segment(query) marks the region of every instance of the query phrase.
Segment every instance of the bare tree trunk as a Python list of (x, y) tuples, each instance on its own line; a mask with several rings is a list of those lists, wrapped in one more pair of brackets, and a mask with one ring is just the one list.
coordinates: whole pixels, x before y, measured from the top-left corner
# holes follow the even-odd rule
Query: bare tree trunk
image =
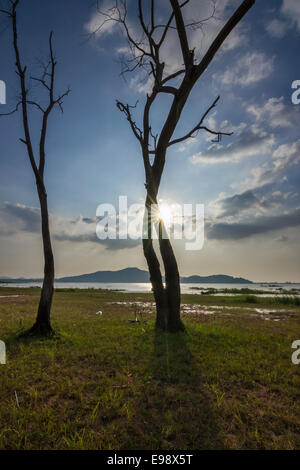
[(180, 277), (177, 262), (169, 238), (159, 237), (160, 250), (164, 265), (166, 286), (165, 288), (166, 298), (168, 309), (167, 307), (166, 329), (173, 332), (182, 331), (185, 329), (180, 317), (181, 294), (180, 289)]
[(151, 239), (147, 240), (143, 240), (143, 245), (144, 253), (147, 263), (150, 275), (150, 280), (152, 287), (156, 305), (156, 326), (161, 329), (166, 330), (167, 328), (168, 307), (167, 302), (165, 289), (163, 285), (162, 277), (159, 262), (153, 247), (153, 243)]
[[(147, 238), (143, 238), (143, 248), (150, 275), (150, 280), (152, 287), (156, 305), (156, 327), (166, 331), (170, 331), (175, 332), (184, 330), (184, 326), (180, 318), (180, 280), (178, 268), (176, 260), (170, 241), (164, 232), (164, 237), (162, 237), (163, 221), (155, 222), (152, 217), (154, 212), (150, 210), (153, 204), (157, 204), (156, 198), (151, 197), (148, 193), (146, 200), (145, 207), (145, 216), (147, 219)], [(163, 284), (161, 271), (159, 262), (153, 246), (152, 233), (152, 224), (156, 222), (159, 227), (159, 244), (165, 272), (165, 287)]]
[(156, 204), (155, 198), (148, 193), (145, 203), (145, 233), (143, 239), (143, 250), (147, 263), (150, 275), (150, 280), (155, 300), (157, 316), (156, 317), (156, 326), (162, 329), (166, 329), (167, 306), (165, 290), (163, 284), (159, 261), (156, 254), (153, 246), (152, 233), (152, 204)]
[(44, 258), (44, 277), (41, 295), (38, 310), (36, 321), (32, 328), (28, 332), (28, 334), (40, 334), (44, 336), (48, 336), (54, 334), (50, 321), (50, 316), (54, 287), (54, 279), (55, 275), (54, 270), (54, 261), (49, 226), (49, 219), (47, 199), (47, 195), (44, 187), (37, 183), (37, 186), (40, 203), (41, 213), (42, 235)]

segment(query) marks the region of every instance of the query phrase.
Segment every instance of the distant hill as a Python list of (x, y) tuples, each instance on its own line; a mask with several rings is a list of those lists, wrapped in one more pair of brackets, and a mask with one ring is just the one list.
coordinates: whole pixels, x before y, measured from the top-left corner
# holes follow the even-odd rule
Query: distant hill
[(127, 268), (122, 270), (116, 271), (98, 271), (94, 273), (86, 274), (75, 276), (61, 278), (56, 280), (59, 282), (94, 282), (117, 283), (140, 283), (149, 282), (149, 272), (141, 270), (137, 268)]
[(0, 279), (0, 283), (26, 283), (31, 282), (29, 283), (37, 282), (39, 283), (43, 281), (43, 279), (41, 278), (17, 278), (1, 277)]
[[(89, 283), (93, 282), (98, 283), (149, 283), (149, 275), (148, 271), (137, 269), (139, 268), (127, 268), (119, 271), (99, 271), (92, 273), (66, 277), (56, 279), (57, 282), (76, 283)], [(249, 284), (253, 282), (246, 279), (238, 277), (237, 278), (226, 275), (220, 275), (202, 276), (195, 275), (187, 277), (181, 277), (181, 283), (221, 283)], [(28, 282), (41, 282), (43, 279), (26, 279), (22, 278), (16, 279), (2, 277), (3, 282), (25, 283)]]
[[(56, 280), (62, 282), (94, 282), (117, 283), (144, 283), (149, 282), (149, 275), (148, 271), (144, 271), (137, 268), (128, 268), (118, 271), (100, 271), (93, 273), (76, 276), (66, 277)], [(184, 277), (181, 278), (181, 282), (186, 283), (253, 283), (250, 281), (241, 277), (236, 278), (231, 276), (224, 275), (200, 276), (194, 275), (196, 276)]]
[(220, 275), (203, 276), (193, 275), (195, 276), (183, 277), (181, 278), (181, 282), (184, 283), (220, 283), (222, 284), (229, 283), (240, 284), (238, 283), (245, 284), (252, 284), (252, 281), (239, 277), (234, 277), (226, 275)]

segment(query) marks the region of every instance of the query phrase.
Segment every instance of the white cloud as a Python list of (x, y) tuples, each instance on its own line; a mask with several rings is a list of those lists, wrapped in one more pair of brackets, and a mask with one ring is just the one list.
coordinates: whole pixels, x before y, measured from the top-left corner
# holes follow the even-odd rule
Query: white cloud
[[(208, 20), (203, 23), (200, 28), (189, 30), (188, 34), (191, 46), (202, 55), (206, 52), (210, 45), (224, 25), (229, 16), (228, 7), (233, 5), (235, 7), (237, 6), (235, 1), (223, 0), (201, 0), (201, 8), (199, 8), (199, 0), (193, 0), (185, 6), (184, 12), (186, 23), (202, 18), (207, 18)], [(242, 24), (239, 24), (226, 39), (222, 47), (222, 51), (226, 52), (245, 45), (248, 41), (248, 37)], [(209, 19), (209, 18), (213, 13), (213, 17)]]
[[(84, 29), (90, 34), (94, 34), (98, 38), (102, 37), (106, 35), (113, 34), (118, 26), (117, 22), (112, 20), (108, 20), (108, 18), (96, 10), (92, 16), (89, 22), (84, 25)], [(117, 19), (118, 15), (116, 9), (114, 12), (113, 8), (116, 3), (112, 0), (104, 0), (101, 5), (101, 11), (105, 12), (109, 11), (112, 17), (113, 18)]]
[(278, 171), (284, 170), (288, 167), (298, 164), (300, 161), (300, 140), (291, 143), (285, 144), (279, 146), (273, 153), (272, 157), (274, 161), (274, 167)]
[(153, 81), (152, 76), (148, 77), (147, 75), (145, 78), (145, 73), (141, 72), (139, 73), (138, 73), (132, 77), (129, 83), (130, 88), (141, 94), (145, 94), (149, 93), (150, 94), (153, 88)]
[[(205, 125), (210, 129), (214, 131), (218, 131), (226, 133), (232, 133), (236, 136), (240, 136), (247, 127), (247, 125), (244, 121), (237, 125), (232, 124), (227, 120), (223, 120), (219, 126), (215, 118), (216, 114), (216, 110), (214, 113), (205, 120)], [(191, 145), (199, 143), (204, 138), (206, 142), (210, 142), (211, 143), (215, 136), (208, 132), (205, 132), (205, 134), (201, 134), (201, 137), (197, 136), (190, 138), (185, 141), (178, 147), (177, 146), (177, 151), (182, 152), (186, 151)]]
[(243, 221), (240, 221), (232, 223), (224, 222), (212, 224), (208, 226), (207, 235), (208, 239), (233, 240), (244, 239), (253, 236), (267, 234), (270, 232), (281, 230), (286, 230), (286, 229), (300, 226), (300, 208), (296, 208), (291, 211), (287, 211), (274, 215), (263, 215)]
[(235, 135), (239, 136), (240, 135), (244, 132), (247, 127), (247, 124), (244, 122), (239, 123), (241, 124), (236, 125), (232, 125), (228, 120), (224, 120), (221, 124), (220, 129), (222, 132), (226, 132), (230, 133), (231, 132)]
[(278, 190), (272, 192), (272, 187), (268, 185), (255, 188), (242, 190), (242, 192), (236, 193), (229, 195), (223, 193), (219, 195), (218, 199), (212, 202), (210, 206), (215, 215), (215, 219), (240, 220), (240, 217), (247, 217), (251, 216), (255, 217), (259, 214), (274, 213), (285, 204), (288, 199), (292, 199), (296, 193), (289, 192), (285, 194)]
[(266, 26), (267, 31), (271, 37), (279, 38), (283, 38), (286, 34), (289, 28), (289, 24), (287, 22), (281, 21), (277, 19), (273, 19), (273, 20), (269, 22)]
[(218, 144), (211, 145), (206, 151), (195, 154), (190, 158), (191, 163), (196, 164), (213, 164), (230, 162), (235, 163), (245, 158), (257, 155), (270, 153), (275, 142), (274, 135), (271, 135), (256, 129), (253, 125), (249, 130), (239, 133), (235, 141), (225, 146)]
[[(270, 163), (268, 162), (260, 167), (254, 168), (251, 171), (251, 176), (241, 183), (241, 188), (253, 189), (263, 185), (272, 183), (276, 181), (283, 183), (289, 181), (285, 173), (292, 167), (300, 163), (300, 140), (297, 141), (281, 145), (275, 149), (272, 155), (272, 159)], [(294, 197), (298, 195), (297, 193), (287, 193), (287, 197)]]
[(22, 232), (37, 233), (41, 230), (40, 215), (40, 210), (36, 208), (32, 207), (25, 206), (19, 203), (15, 204), (9, 202), (5, 202), (4, 204), (0, 206), (0, 235), (13, 235)]
[(286, 242), (290, 239), (286, 236), (284, 235), (281, 235), (281, 236), (275, 239), (275, 241), (279, 242), (283, 243), (281, 242)]
[(246, 191), (228, 196), (224, 196), (216, 200), (211, 206), (216, 209), (216, 218), (229, 218), (236, 217), (243, 213), (252, 214), (258, 211), (264, 211), (270, 206), (263, 197), (261, 197), (251, 190), (246, 190)]
[(293, 23), (297, 26), (297, 27), (300, 32), (300, 4), (299, 0), (284, 0), (281, 8), (281, 12), (288, 17), (291, 21)]
[(177, 146), (177, 151), (180, 152), (184, 152), (188, 149), (190, 145), (196, 144), (198, 141), (199, 140), (195, 137), (196, 138), (190, 138), (185, 141), (178, 147)]
[(237, 26), (231, 33), (223, 44), (222, 49), (225, 52), (236, 49), (236, 48), (244, 46), (248, 44), (248, 37), (246, 33), (243, 30), (241, 26)]
[[(41, 224), (40, 209), (23, 205), (23, 204), (6, 202), (0, 206), (0, 235), (8, 235), (12, 236), (26, 232), (34, 234), (40, 234), (41, 230)], [(95, 230), (97, 219), (93, 218), (94, 219), (80, 217), (76, 219), (70, 219), (64, 218), (51, 214), (50, 217), (51, 230), (53, 237), (58, 240), (79, 241), (96, 241), (96, 232)]]
[(284, 96), (279, 98), (271, 98), (261, 107), (257, 105), (252, 105), (247, 108), (247, 111), (254, 116), (257, 122), (263, 122), (267, 124), (273, 128), (282, 128), (291, 127), (298, 124), (299, 117), (299, 113), (298, 109), (294, 106), (287, 107), (284, 103)]
[[(102, 219), (98, 217), (89, 218), (80, 216), (72, 219), (50, 214), (50, 230), (53, 241), (60, 242), (82, 244), (92, 244), (101, 245), (110, 251), (121, 250), (133, 248), (140, 244), (140, 240), (134, 240), (131, 238), (122, 240), (118, 238), (101, 240), (97, 237), (96, 232), (97, 223)], [(40, 209), (26, 206), (21, 204), (15, 204), (7, 202), (0, 206), (0, 237), (9, 238), (13, 239), (26, 234), (30, 234), (33, 236), (41, 236), (41, 224)]]
[(213, 77), (225, 85), (234, 85), (247, 86), (267, 78), (273, 71), (274, 57), (268, 58), (264, 53), (256, 52), (249, 52), (248, 54), (239, 57), (235, 65), (229, 68), (223, 73), (214, 74)]

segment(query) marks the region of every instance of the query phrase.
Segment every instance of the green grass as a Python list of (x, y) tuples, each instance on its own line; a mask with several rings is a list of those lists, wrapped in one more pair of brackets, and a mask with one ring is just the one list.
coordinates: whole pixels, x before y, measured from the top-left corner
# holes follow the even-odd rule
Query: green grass
[(197, 291), (204, 292), (209, 295), (216, 294), (239, 294), (237, 295), (244, 294), (270, 294), (274, 295), (279, 296), (285, 295), (290, 296), (300, 295), (300, 291), (297, 289), (291, 289), (277, 288), (275, 291), (274, 289), (271, 291), (269, 290), (245, 288), (239, 287), (241, 288), (215, 288), (207, 287), (209, 288), (199, 287), (190, 287), (190, 291)]
[[(0, 338), (7, 343), (8, 362), (0, 367), (0, 449), (7, 449), (196, 449), (299, 449), (299, 413), (300, 367), (291, 363), (291, 343), (300, 338), (299, 303), (287, 303), (290, 315), (279, 322), (266, 321), (258, 316), (251, 316), (246, 308), (274, 308), (274, 299), (256, 298), (254, 306), (252, 296), (222, 297), (191, 295), (183, 296), (183, 303), (235, 307), (217, 311), (217, 315), (184, 314), (183, 318), (187, 333), (165, 334), (155, 331), (153, 313), (144, 312), (141, 323), (128, 323), (134, 317), (136, 308), (113, 303), (119, 301), (138, 301), (153, 300), (151, 294), (127, 294), (120, 292), (93, 290), (60, 290), (55, 293), (53, 308), (53, 325), (58, 334), (54, 339), (17, 340), (17, 334), (33, 324), (38, 302), (39, 289), (17, 289), (2, 287), (0, 295), (20, 294), (31, 295), (28, 299), (0, 304)], [(16, 404), (15, 390), (18, 396), (20, 407)], [(95, 315), (100, 309), (103, 315)]]

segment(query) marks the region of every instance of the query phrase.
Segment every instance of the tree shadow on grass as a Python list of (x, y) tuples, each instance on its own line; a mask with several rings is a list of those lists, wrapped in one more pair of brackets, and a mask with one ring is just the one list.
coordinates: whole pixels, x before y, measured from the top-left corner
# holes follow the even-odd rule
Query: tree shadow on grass
[(152, 372), (153, 378), (165, 383), (193, 385), (197, 383), (199, 376), (193, 355), (192, 355), (188, 346), (188, 335), (186, 332), (170, 333), (166, 333), (156, 329), (154, 333), (154, 345), (149, 364), (149, 367)]
[(203, 378), (195, 357), (191, 353), (189, 346), (190, 337), (188, 333), (166, 333), (156, 330), (154, 334), (154, 341), (152, 353), (147, 364), (145, 374), (145, 382), (142, 401), (135, 417), (140, 422), (144, 422), (146, 427), (143, 433), (149, 437), (149, 448), (171, 450), (182, 449), (186, 450), (201, 449), (219, 449), (223, 448), (218, 422), (218, 411), (208, 388)]
[(22, 328), (14, 332), (10, 332), (6, 337), (4, 341), (7, 347), (7, 348), (11, 348), (15, 346), (21, 345), (42, 344), (40, 343), (47, 344), (51, 344), (60, 340), (61, 336), (59, 332), (54, 334), (50, 336), (34, 335), (30, 335), (26, 333), (29, 331)]

